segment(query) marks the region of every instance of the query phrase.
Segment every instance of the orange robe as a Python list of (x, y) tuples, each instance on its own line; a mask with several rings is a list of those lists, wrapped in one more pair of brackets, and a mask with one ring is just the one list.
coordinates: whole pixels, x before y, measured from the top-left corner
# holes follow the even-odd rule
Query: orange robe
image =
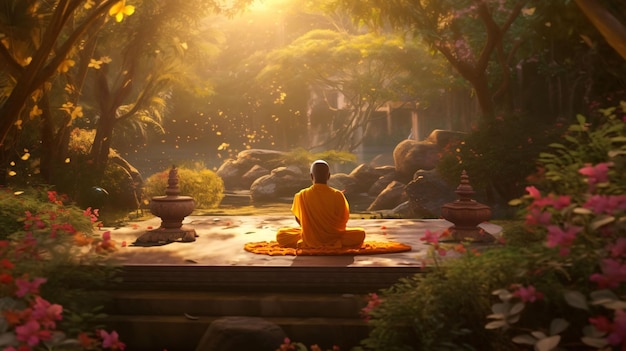
[(302, 190), (295, 195), (291, 210), (300, 223), (300, 227), (290, 227), (280, 228), (277, 233), (276, 239), (280, 246), (295, 248), (299, 247), (320, 248), (324, 247), (335, 248), (347, 247), (354, 248), (360, 247), (366, 237), (363, 228), (347, 228), (346, 224), (349, 218), (349, 205), (343, 193), (325, 184), (316, 183), (310, 187)]

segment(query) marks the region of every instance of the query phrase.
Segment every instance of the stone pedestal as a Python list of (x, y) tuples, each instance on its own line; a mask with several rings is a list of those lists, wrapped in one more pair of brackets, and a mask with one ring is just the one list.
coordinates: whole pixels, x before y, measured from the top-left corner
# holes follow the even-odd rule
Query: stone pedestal
[(460, 198), (456, 201), (442, 205), (441, 212), (443, 218), (455, 224), (448, 229), (450, 236), (446, 238), (441, 238), (441, 241), (456, 241), (489, 242), (495, 239), (492, 235), (477, 226), (491, 218), (491, 208), (483, 204), (477, 202), (471, 198), (474, 192), (469, 182), (469, 178), (464, 170), (461, 176), (461, 182), (455, 192)]
[(151, 199), (150, 208), (151, 213), (161, 218), (162, 222), (159, 228), (145, 232), (136, 241), (140, 243), (156, 243), (180, 241), (183, 242), (191, 242), (195, 241), (196, 234), (195, 229), (187, 227), (182, 225), (184, 218), (192, 213), (195, 208), (195, 202), (193, 198), (189, 196), (180, 196), (180, 191), (178, 185), (179, 180), (177, 170), (174, 165), (169, 173), (168, 182), (168, 186), (165, 192), (166, 196), (156, 196)]

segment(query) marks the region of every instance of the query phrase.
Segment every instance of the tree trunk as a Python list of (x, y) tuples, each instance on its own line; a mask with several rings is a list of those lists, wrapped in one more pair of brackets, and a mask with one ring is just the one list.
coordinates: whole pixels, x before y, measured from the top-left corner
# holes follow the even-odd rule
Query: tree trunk
[(575, 1), (581, 10), (604, 37), (610, 46), (612, 46), (626, 61), (626, 26), (623, 24), (616, 18), (604, 7), (596, 0), (575, 0)]

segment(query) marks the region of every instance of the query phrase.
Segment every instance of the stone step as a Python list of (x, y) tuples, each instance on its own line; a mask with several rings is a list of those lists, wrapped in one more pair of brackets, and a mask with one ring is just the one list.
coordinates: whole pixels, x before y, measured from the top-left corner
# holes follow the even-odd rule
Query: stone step
[[(211, 323), (219, 317), (198, 315), (190, 319), (190, 316), (180, 315), (161, 316), (157, 315), (112, 315), (105, 320), (107, 327), (119, 331), (121, 340), (127, 344), (127, 350), (140, 351), (153, 351), (157, 350), (178, 351), (194, 351)], [(285, 318), (273, 317), (264, 319), (281, 327), (287, 336), (294, 341), (301, 342), (308, 347), (314, 343), (325, 349), (330, 349), (334, 345), (340, 346), (341, 350), (348, 350), (357, 345), (367, 336), (368, 328), (364, 320), (356, 319), (334, 318)], [(250, 350), (254, 349), (252, 344)]]
[(361, 309), (367, 304), (366, 296), (357, 294), (319, 293), (314, 294), (298, 293), (255, 293), (251, 292), (241, 293), (186, 291), (114, 291), (112, 295), (112, 302), (105, 308), (109, 314), (137, 315), (148, 315), (152, 314), (181, 316), (185, 314), (194, 315), (217, 316), (289, 317), (359, 318)]

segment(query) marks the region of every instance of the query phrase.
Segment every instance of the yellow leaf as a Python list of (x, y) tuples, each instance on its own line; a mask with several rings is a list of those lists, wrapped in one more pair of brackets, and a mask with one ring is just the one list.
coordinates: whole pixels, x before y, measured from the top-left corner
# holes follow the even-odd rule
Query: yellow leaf
[(109, 10), (109, 15), (115, 17), (115, 18), (117, 22), (121, 22), (123, 19), (124, 15), (129, 16), (133, 14), (135, 10), (135, 7), (131, 5), (127, 5), (125, 4), (125, 0), (121, 0), (112, 6)]
[(10, 164), (11, 166), (15, 166), (15, 162), (13, 161), (11, 161)]
[(70, 115), (72, 120), (76, 118), (80, 118), (83, 117), (82, 107), (80, 106), (76, 106), (73, 110)]
[(66, 158), (65, 161), (65, 163), (70, 163), (70, 158)]
[(100, 62), (101, 61), (104, 63), (109, 63), (113, 60), (108, 56), (104, 56), (100, 58)]
[(94, 4), (95, 4), (93, 0), (87, 0), (84, 5), (85, 10), (86, 9), (88, 9), (92, 8)]
[(14, 124), (20, 131), (22, 128), (22, 123), (23, 123), (21, 119), (18, 119)]
[(23, 191), (15, 191), (14, 194), (15, 195), (17, 196), (22, 194), (25, 192)]
[(43, 111), (36, 105), (34, 105), (29, 114), (29, 116), (32, 120), (35, 116), (36, 117), (41, 115)]
[(64, 73), (68, 72), (70, 68), (74, 66), (76, 62), (70, 59), (66, 59), (61, 63), (57, 69), (59, 72)]
[(30, 155), (27, 151), (21, 158), (23, 161), (24, 159), (24, 161), (29, 159)]
[(17, 175), (18, 174), (14, 171), (10, 171), (9, 170), (8, 175), (12, 177), (13, 176)]
[(92, 58), (91, 60), (90, 58), (90, 64), (89, 62), (88, 67), (98, 69), (100, 69), (103, 62), (99, 60), (96, 60)]

